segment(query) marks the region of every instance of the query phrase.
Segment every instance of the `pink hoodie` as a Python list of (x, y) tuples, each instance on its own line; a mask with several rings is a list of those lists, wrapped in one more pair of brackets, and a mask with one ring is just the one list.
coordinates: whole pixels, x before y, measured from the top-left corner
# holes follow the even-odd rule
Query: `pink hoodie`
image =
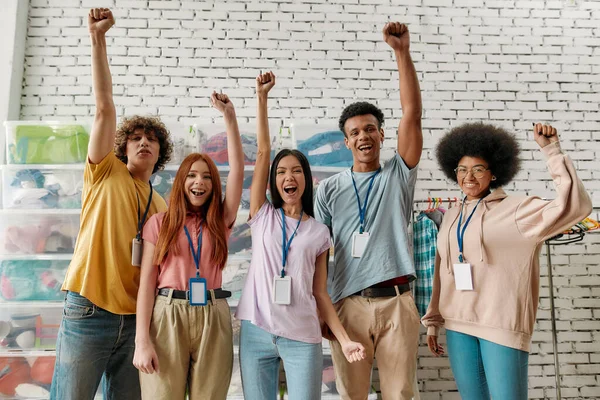
[[(501, 188), (497, 189), (482, 200), (467, 228), (464, 238), (464, 257), (472, 266), (473, 291), (456, 291), (452, 264), (458, 263), (458, 244), (456, 232), (460, 207), (454, 207), (446, 212), (438, 235), (437, 252), (432, 297), (427, 313), (421, 320), (428, 329), (428, 335), (438, 335), (439, 328), (444, 325), (447, 329), (478, 337), (498, 344), (525, 351), (529, 351), (537, 311), (539, 295), (539, 254), (544, 241), (569, 228), (589, 215), (592, 209), (591, 200), (578, 177), (571, 159), (562, 153), (558, 142), (543, 147), (542, 151), (548, 158), (548, 165), (558, 196), (554, 201), (543, 200), (538, 197), (508, 196)], [(464, 215), (469, 215), (478, 201), (466, 201)]]

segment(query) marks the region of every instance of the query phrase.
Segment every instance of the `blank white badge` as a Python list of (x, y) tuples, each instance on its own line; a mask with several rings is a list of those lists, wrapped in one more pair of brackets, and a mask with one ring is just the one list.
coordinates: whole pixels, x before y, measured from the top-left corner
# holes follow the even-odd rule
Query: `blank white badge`
[(189, 285), (189, 299), (190, 305), (207, 305), (207, 286), (206, 279), (202, 278), (190, 278)]
[(291, 276), (284, 276), (283, 278), (280, 276), (275, 276), (273, 283), (273, 303), (283, 305), (291, 305)]
[(458, 263), (453, 265), (454, 269), (455, 284), (456, 290), (473, 290), (473, 286), (471, 270), (471, 264), (467, 263)]
[(358, 232), (354, 232), (352, 238), (352, 257), (359, 258), (363, 255), (367, 245), (370, 236), (368, 232), (363, 232), (362, 234)]

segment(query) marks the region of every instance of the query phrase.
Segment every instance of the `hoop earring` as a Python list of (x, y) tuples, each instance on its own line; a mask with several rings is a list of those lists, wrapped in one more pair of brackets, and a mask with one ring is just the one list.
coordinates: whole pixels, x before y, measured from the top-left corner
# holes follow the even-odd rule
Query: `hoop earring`
[(494, 181), (497, 179), (495, 176), (492, 176), (491, 180)]

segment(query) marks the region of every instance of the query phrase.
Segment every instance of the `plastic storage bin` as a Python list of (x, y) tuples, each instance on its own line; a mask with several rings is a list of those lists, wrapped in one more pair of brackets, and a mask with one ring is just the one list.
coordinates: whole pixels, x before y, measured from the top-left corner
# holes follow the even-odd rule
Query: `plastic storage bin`
[(250, 265), (251, 259), (249, 255), (246, 257), (240, 257), (230, 256), (227, 262), (227, 266), (223, 270), (223, 275), (222, 286), (224, 290), (232, 291), (232, 295), (229, 300), (236, 303), (240, 298), (243, 287)]
[(0, 255), (33, 254), (68, 254), (73, 252), (79, 228), (79, 215), (78, 210), (73, 210), (74, 213), (50, 213), (51, 210), (43, 210), (36, 212), (27, 209), (26, 213), (15, 212), (15, 210), (4, 210), (0, 214)]
[(16, 350), (55, 350), (57, 335), (62, 316), (62, 303), (57, 303), (55, 307), (43, 307), (39, 306), (18, 307), (9, 308), (5, 307), (0, 308), (0, 354)]
[(303, 153), (307, 158), (312, 167), (351, 167), (353, 160), (351, 151), (346, 148), (344, 140), (344, 134), (335, 127), (324, 126), (313, 124), (293, 123), (291, 126), (292, 140), (294, 147)]
[(24, 259), (22, 260), (4, 260), (0, 261), (0, 303), (11, 303), (16, 307), (23, 301), (60, 301), (64, 300), (65, 294), (60, 290), (69, 264), (69, 260), (38, 260)]
[(173, 152), (169, 164), (179, 166), (186, 156), (192, 153), (200, 151), (201, 136), (195, 124), (187, 124), (166, 120), (162, 120), (170, 133), (173, 144)]
[(27, 121), (5, 121), (6, 133), (7, 157), (7, 164), (64, 164), (85, 162), (86, 159), (90, 128), (87, 124), (61, 122)]
[(2, 373), (0, 376), (0, 398), (5, 399), (26, 399), (49, 398), (49, 391), (53, 374), (55, 361), (55, 355), (50, 355), (33, 357), (0, 357), (0, 370)]
[(17, 166), (2, 166), (3, 208), (43, 209), (48, 208), (60, 208), (77, 209), (81, 208), (81, 195), (83, 184), (83, 167), (75, 169), (49, 168), (36, 168)]
[[(217, 166), (224, 166), (229, 165), (227, 150), (227, 140), (225, 126), (224, 124), (214, 124), (210, 125), (198, 125), (198, 134), (202, 139), (201, 152), (207, 153)], [(239, 127), (244, 155), (244, 165), (254, 165), (256, 161), (257, 146), (256, 137), (256, 125), (250, 124), (240, 124)], [(279, 126), (275, 124), (269, 124), (269, 127), (272, 140), (275, 140), (279, 132)], [(273, 151), (270, 158), (273, 159)], [(273, 144), (272, 148), (275, 148)]]
[(228, 242), (229, 252), (229, 257), (228, 264), (232, 262), (234, 258), (243, 258), (245, 259), (250, 257), (252, 244), (251, 237), (250, 227), (247, 223), (249, 212), (240, 212), (238, 214)]
[(326, 179), (343, 171), (345, 169), (339, 168), (329, 168), (325, 167), (311, 166), (311, 170), (313, 181), (313, 189), (316, 196), (316, 191), (320, 183)]

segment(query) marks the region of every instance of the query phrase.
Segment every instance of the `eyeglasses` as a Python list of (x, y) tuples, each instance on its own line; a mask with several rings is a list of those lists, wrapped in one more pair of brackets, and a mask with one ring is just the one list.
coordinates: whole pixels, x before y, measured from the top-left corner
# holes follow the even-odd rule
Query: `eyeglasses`
[(470, 171), (472, 175), (476, 178), (482, 178), (485, 174), (485, 173), (489, 169), (482, 166), (476, 166), (470, 169), (463, 167), (458, 167), (454, 169), (454, 171), (458, 178), (464, 178), (467, 174)]

